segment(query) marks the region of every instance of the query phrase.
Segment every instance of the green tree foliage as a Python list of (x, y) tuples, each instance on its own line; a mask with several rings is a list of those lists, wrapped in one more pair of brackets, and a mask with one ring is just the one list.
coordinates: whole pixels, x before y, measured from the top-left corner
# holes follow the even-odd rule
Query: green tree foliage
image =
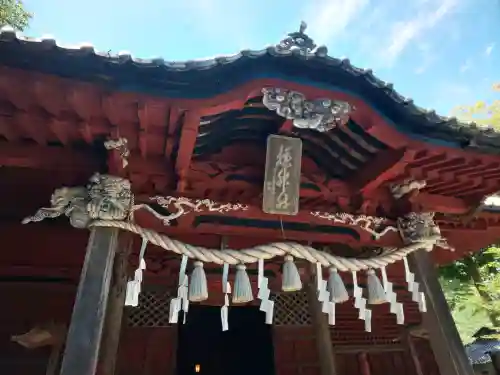
[[(466, 343), (470, 342), (473, 333), (483, 326), (489, 326), (500, 329), (500, 247), (491, 246), (452, 264), (441, 268), (441, 284), (462, 339)], [(492, 127), (500, 131), (500, 98), (489, 102), (479, 101), (473, 105), (457, 107), (452, 114), (463, 121), (473, 121), (479, 125)], [(491, 86), (494, 92), (500, 94), (500, 82)]]
[[(500, 130), (500, 99), (496, 99), (491, 102), (481, 101), (469, 106), (460, 106), (455, 109), (452, 114), (462, 120), (467, 121), (473, 121), (480, 125), (493, 127)], [(492, 86), (492, 90), (500, 94), (500, 83), (497, 83)]]
[(467, 343), (471, 341), (472, 334), (483, 326), (488, 326), (500, 328), (500, 247), (492, 246), (467, 257), (450, 265), (440, 268), (441, 284), (456, 324), (463, 341)]
[(22, 31), (27, 27), (29, 22), (33, 15), (27, 11), (24, 6), (23, 2), (19, 0), (0, 0), (0, 27), (6, 26), (8, 25), (12, 27), (17, 30)]

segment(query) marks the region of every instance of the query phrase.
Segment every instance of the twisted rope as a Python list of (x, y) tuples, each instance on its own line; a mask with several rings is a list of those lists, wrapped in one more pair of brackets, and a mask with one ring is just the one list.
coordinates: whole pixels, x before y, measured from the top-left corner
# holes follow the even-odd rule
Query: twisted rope
[(429, 238), (424, 242), (414, 243), (382, 255), (367, 259), (348, 258), (330, 254), (312, 247), (292, 242), (277, 242), (240, 250), (228, 249), (220, 250), (190, 245), (129, 222), (100, 220), (92, 223), (91, 227), (98, 227), (119, 228), (139, 235), (153, 244), (172, 252), (205, 262), (235, 265), (243, 263), (255, 263), (260, 259), (267, 260), (278, 256), (291, 255), (296, 258), (304, 259), (312, 263), (319, 263), (325, 267), (333, 267), (341, 271), (358, 271), (368, 269), (384, 267), (402, 259), (409, 254), (419, 249), (426, 248), (437, 241), (437, 238)]

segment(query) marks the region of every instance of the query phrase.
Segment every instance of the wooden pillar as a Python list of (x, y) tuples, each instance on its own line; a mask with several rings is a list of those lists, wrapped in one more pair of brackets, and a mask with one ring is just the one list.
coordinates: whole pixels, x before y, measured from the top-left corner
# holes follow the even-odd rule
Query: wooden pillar
[(420, 284), (420, 290), (425, 293), (426, 299), (427, 313), (422, 313), (423, 325), (429, 333), (431, 346), (441, 375), (473, 375), (474, 373), (466, 355), (465, 351), (438, 279), (437, 271), (431, 258), (430, 253), (424, 250), (418, 250), (409, 256), (411, 270), (415, 273), (416, 279)]
[[(316, 285), (313, 281), (306, 284), (306, 290), (313, 328), (315, 335), (315, 340), (319, 358), (321, 375), (336, 375), (335, 360), (330, 332), (330, 328), (328, 324), (327, 317), (322, 311), (322, 307), (318, 299)], [(311, 270), (315, 276), (316, 270), (315, 265), (312, 265)]]
[(115, 372), (116, 360), (120, 339), (126, 292), (128, 277), (128, 259), (132, 249), (133, 237), (128, 233), (121, 233), (118, 241), (119, 245), (115, 257), (110, 288), (105, 321), (104, 330), (99, 357), (98, 375), (113, 375)]
[(368, 354), (365, 352), (363, 352), (358, 354), (358, 359), (360, 371), (361, 375), (371, 375), (371, 373), (370, 364), (368, 358)]
[(492, 361), (493, 367), (497, 375), (500, 375), (500, 352), (491, 352), (490, 354)]
[(64, 341), (60, 341), (62, 342), (57, 342), (51, 347), (51, 351), (49, 359), (46, 370), (46, 375), (56, 375), (57, 373), (58, 367), (60, 363), (62, 349), (64, 344)]
[(119, 229), (113, 228), (93, 228), (90, 235), (80, 281), (75, 300), (70, 326), (68, 332), (65, 350), (61, 368), (61, 375), (94, 375), (96, 371), (99, 350), (103, 329), (110, 285), (114, 258), (118, 240)]
[(417, 351), (412, 337), (410, 333), (406, 331), (404, 340), (406, 344), (407, 348), (407, 349), (414, 364), (415, 368), (416, 375), (424, 375), (423, 371)]

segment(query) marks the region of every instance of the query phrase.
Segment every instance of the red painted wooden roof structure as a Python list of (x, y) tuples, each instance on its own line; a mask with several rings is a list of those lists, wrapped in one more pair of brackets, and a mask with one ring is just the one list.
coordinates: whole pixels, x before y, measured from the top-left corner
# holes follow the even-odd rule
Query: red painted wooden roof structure
[[(165, 226), (152, 215), (140, 212), (137, 216), (139, 224), (190, 243), (210, 247), (219, 247), (221, 235), (227, 236), (231, 247), (241, 247), (283, 239), (327, 245), (335, 252), (350, 256), (372, 253), (377, 247), (402, 245), (399, 234), (392, 232), (377, 241), (358, 227), (339, 224), (309, 215), (312, 210), (387, 217), (392, 223), (402, 211), (433, 211), (443, 234), (455, 251), (439, 248), (433, 252), (436, 263), (446, 263), (494, 242), (500, 233), (500, 216), (493, 210), (477, 210), (484, 198), (498, 191), (500, 184), (500, 135), (493, 131), (443, 118), (417, 107), (367, 70), (357, 69), (348, 61), (328, 57), (322, 47), (306, 57), (296, 52), (284, 53), (273, 47), (260, 51), (243, 51), (238, 55), (198, 61), (178, 62), (136, 59), (127, 54), (98, 53), (91, 47), (63, 48), (53, 40), (23, 39), (5, 28), (0, 35), (0, 211), (2, 239), (13, 251), (3, 251), (0, 256), (0, 274), (4, 277), (54, 278), (77, 280), (88, 233), (67, 228), (66, 223), (57, 221), (24, 228), (19, 221), (46, 204), (53, 190), (61, 186), (85, 184), (90, 175), (97, 171), (119, 174), (121, 161), (117, 153), (108, 153), (103, 146), (103, 140), (121, 137), (127, 138), (130, 151), (128, 175), (138, 202), (156, 195), (211, 199), (220, 202), (238, 202), (251, 206), (247, 211), (226, 213), (190, 213)], [(301, 138), (304, 146), (299, 215), (282, 218), (264, 214), (261, 209), (266, 137), (270, 134), (292, 134)], [(311, 99), (324, 97), (346, 101), (355, 107), (348, 123), (327, 133), (295, 129), (290, 122), (270, 111), (262, 104), (262, 87), (280, 87), (301, 92)], [(148, 252), (148, 277), (152, 282), (169, 283), (178, 268), (178, 259), (153, 250)], [(409, 179), (426, 181), (426, 187), (401, 199), (394, 199), (390, 186)], [(350, 306), (340, 307), (340, 335), (349, 336), (352, 326), (362, 329)], [(398, 328), (390, 323), (374, 326), (374, 332), (387, 340), (397, 336)], [(415, 304), (407, 303), (407, 324), (417, 324), (421, 318)], [(402, 270), (395, 267), (389, 272), (403, 285)], [(220, 291), (219, 274), (215, 273), (212, 286)], [(375, 307), (374, 314), (382, 315), (387, 306)], [(393, 322), (395, 318), (386, 311), (385, 320)], [(272, 272), (279, 273), (279, 266), (273, 265)]]

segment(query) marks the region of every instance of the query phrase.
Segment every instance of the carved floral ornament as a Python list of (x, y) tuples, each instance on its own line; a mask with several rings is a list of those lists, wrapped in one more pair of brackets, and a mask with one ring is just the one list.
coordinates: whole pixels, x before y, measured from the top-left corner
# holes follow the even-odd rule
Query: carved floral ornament
[(346, 124), (353, 109), (349, 103), (342, 101), (336, 101), (326, 98), (308, 100), (302, 93), (281, 88), (266, 88), (262, 89), (264, 106), (270, 110), (274, 111), (280, 116), (293, 121), (293, 125), (298, 128), (315, 130), (321, 132), (326, 132), (331, 130), (338, 126)]
[[(303, 259), (316, 264), (318, 277), (318, 297), (323, 305), (323, 310), (328, 316), (330, 324), (335, 324), (335, 304), (348, 301), (349, 295), (338, 271), (352, 273), (354, 305), (359, 311), (359, 317), (365, 321), (365, 329), (371, 332), (371, 310), (366, 305), (389, 302), (399, 324), (404, 324), (403, 307), (387, 278), (386, 266), (402, 259), (405, 265), (408, 288), (421, 310), (425, 311), (425, 298), (407, 265), (406, 255), (421, 248), (429, 251), (442, 240), (438, 227), (434, 222), (432, 213), (412, 213), (398, 220), (398, 229), (405, 243), (404, 247), (387, 251), (375, 257), (360, 259), (342, 257), (295, 242), (278, 242), (240, 250), (226, 249), (211, 249), (190, 245), (134, 224), (133, 212), (143, 208), (154, 211), (146, 205), (134, 205), (130, 182), (124, 178), (96, 173), (85, 187), (60, 188), (53, 193), (50, 207), (39, 209), (34, 215), (23, 220), (24, 224), (64, 215), (68, 217), (71, 225), (77, 228), (106, 227), (118, 228), (140, 235), (144, 241), (140, 253), (139, 266), (127, 287), (127, 305), (137, 306), (143, 272), (146, 268), (144, 254), (147, 244), (151, 243), (169, 251), (182, 255), (179, 283), (178, 296), (171, 301), (170, 321), (175, 324), (180, 310), (188, 311), (189, 301), (201, 301), (208, 298), (207, 282), (202, 262), (211, 262), (223, 266), (223, 290), (225, 301), (221, 314), (223, 330), (228, 329), (227, 312), (230, 293), (233, 303), (243, 303), (253, 300), (253, 293), (249, 278), (245, 270), (245, 264), (258, 263), (258, 297), (261, 301), (261, 309), (266, 315), (266, 322), (272, 324), (274, 302), (269, 299), (268, 281), (264, 276), (264, 261), (279, 256), (284, 257), (283, 274), (283, 291), (296, 291), (302, 288), (299, 272), (293, 258)], [(219, 204), (208, 200), (193, 201), (186, 198), (154, 197), (151, 201), (178, 210), (166, 218), (158, 216), (166, 224), (190, 210), (197, 211), (226, 212), (247, 209), (244, 205)], [(353, 224), (365, 221), (365, 229), (371, 225), (381, 225), (382, 219), (363, 217), (358, 221), (349, 215), (332, 214), (330, 219)], [(368, 273), (368, 298), (363, 297), (363, 290), (358, 284), (357, 274), (360, 270)], [(235, 282), (232, 289), (228, 281), (229, 265), (236, 266)], [(186, 275), (186, 267), (189, 258), (194, 259), (194, 270), (190, 276)], [(323, 280), (323, 267), (329, 268), (329, 280)], [(377, 268), (381, 273), (383, 284), (376, 275)], [(322, 213), (312, 214), (316, 216), (325, 217)]]

